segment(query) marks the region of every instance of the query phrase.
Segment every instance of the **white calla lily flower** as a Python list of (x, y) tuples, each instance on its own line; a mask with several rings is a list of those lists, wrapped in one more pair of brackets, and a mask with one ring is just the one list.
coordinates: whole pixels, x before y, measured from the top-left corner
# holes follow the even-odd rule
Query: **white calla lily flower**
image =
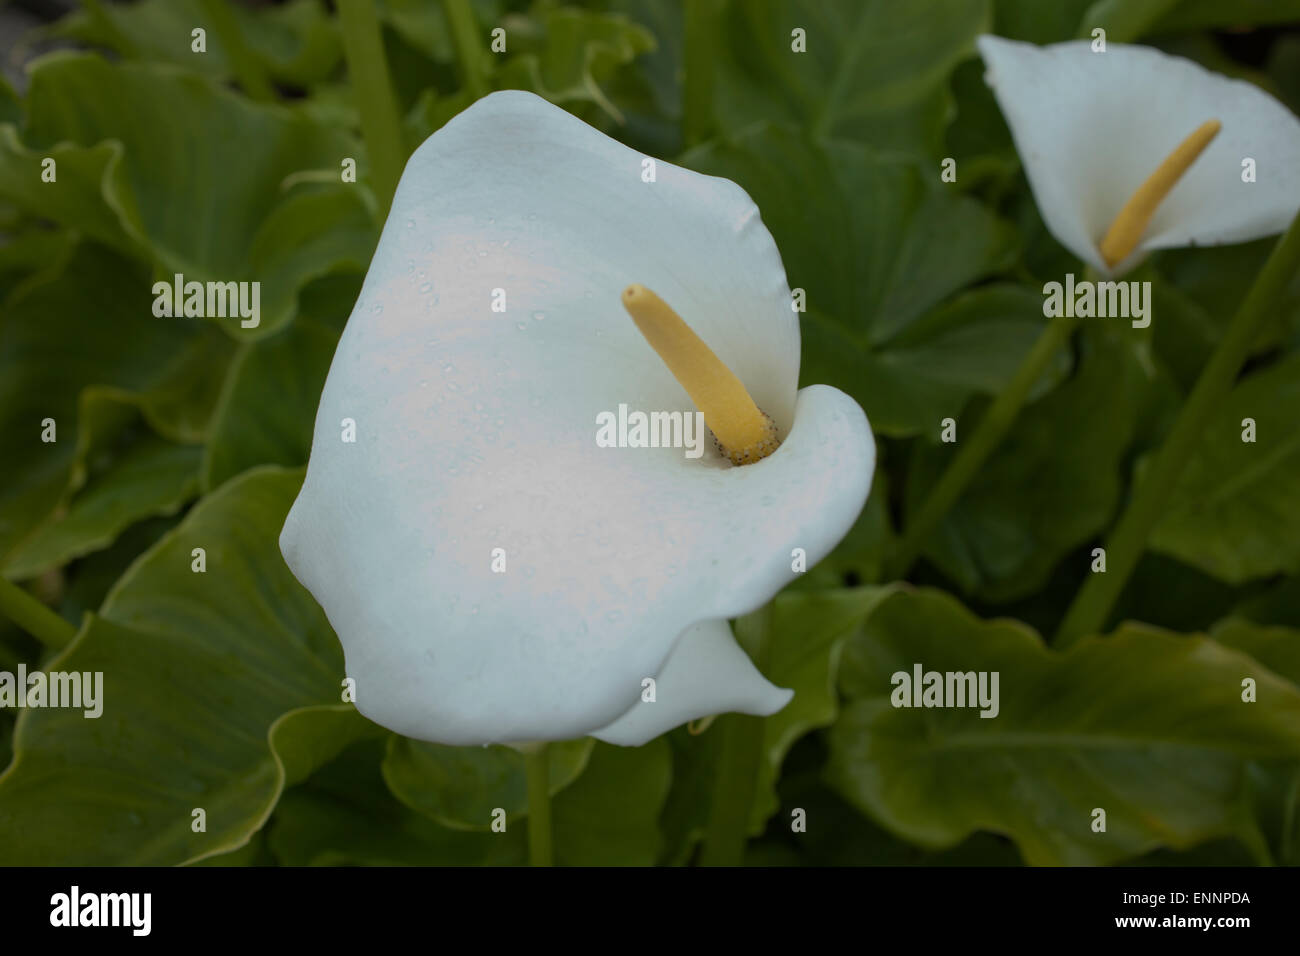
[[(1045, 225), (1060, 242), (1101, 275), (1109, 277), (1129, 272), (1150, 250), (1243, 242), (1284, 231), (1300, 208), (1300, 120), (1283, 105), (1251, 83), (1218, 75), (1191, 61), (1144, 46), (1109, 44), (1104, 52), (1094, 52), (1088, 40), (1041, 46), (982, 35), (976, 43), (987, 67), (986, 78), (1007, 121)], [(1242, 177), (1247, 159), (1255, 175)]]
[[(635, 746), (693, 718), (726, 711), (770, 715), (791, 698), (762, 677), (736, 643), (726, 621), (764, 606), (793, 577), (793, 550), (803, 549), (809, 566), (826, 555), (853, 524), (869, 493), (875, 447), (866, 416), (851, 398), (825, 385), (797, 389), (800, 334), (780, 256), (753, 203), (735, 183), (657, 163), (618, 143), (530, 93), (500, 92), (482, 99), (426, 141), (409, 160), (358, 301), (339, 343), (320, 401), (308, 471), (279, 539), (286, 562), (323, 607), (342, 642), (361, 713), (404, 736), (456, 745), (556, 740), (587, 736)], [(599, 447), (597, 416), (627, 409), (694, 415), (693, 397), (738, 419), (708, 423), (716, 434), (758, 435), (762, 449), (737, 467), (710, 445), (698, 459), (681, 447)], [(699, 382), (700, 369), (734, 373), (732, 385)], [(355, 441), (342, 440), (345, 418), (355, 425)]]

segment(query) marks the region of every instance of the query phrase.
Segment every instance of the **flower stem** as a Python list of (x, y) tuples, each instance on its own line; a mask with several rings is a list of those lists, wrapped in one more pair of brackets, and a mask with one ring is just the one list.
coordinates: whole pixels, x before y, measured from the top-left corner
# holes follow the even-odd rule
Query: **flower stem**
[(1107, 571), (1090, 575), (1061, 621), (1055, 643), (1064, 649), (1083, 636), (1101, 631), (1142, 553), (1148, 536), (1156, 524), (1186, 464), (1201, 439), (1207, 421), (1227, 395), (1266, 322), (1275, 316), (1274, 306), (1289, 282), (1300, 272), (1300, 220), (1298, 216), (1276, 246), (1199, 377), (1163, 445), (1158, 449), (1131, 496), (1127, 507), (1105, 542)]
[[(721, 734), (721, 755), (716, 767), (711, 812), (700, 861), (703, 866), (740, 866), (743, 861), (763, 753), (765, 718), (733, 713), (719, 719)], [(760, 672), (764, 671), (768, 663), (773, 606), (770, 602), (766, 607), (735, 622), (737, 637), (746, 648)]]
[(484, 65), (484, 50), (476, 18), (468, 0), (443, 0), (443, 9), (461, 70), (462, 83), (476, 101), (489, 92)]
[(684, 18), (683, 139), (687, 148), (706, 140), (714, 128), (714, 85), (717, 36), (715, 29), (717, 12), (714, 0), (696, 0), (685, 5)]
[(229, 59), (231, 67), (240, 86), (252, 100), (266, 102), (275, 99), (275, 92), (264, 71), (261, 64), (249, 48), (233, 11), (227, 0), (201, 0), (202, 8), (209, 20), (212, 29)]
[(529, 813), (528, 818), (528, 840), (530, 865), (537, 867), (548, 867), (553, 865), (552, 830), (549, 788), (549, 746), (542, 743), (529, 748), (524, 752)]
[(1051, 319), (1010, 381), (992, 402), (969, 441), (963, 444), (906, 529), (893, 557), (892, 578), (904, 578), (919, 555), (929, 537), (961, 496), (987, 459), (1002, 441), (1017, 417), (1029, 393), (1053, 358), (1067, 341), (1078, 324), (1078, 318), (1061, 315)]
[(60, 649), (69, 644), (76, 635), (76, 628), (17, 585), (0, 576), (0, 613), (51, 649)]
[(355, 92), (363, 136), (371, 164), (373, 187), (382, 218), (387, 216), (406, 157), (403, 132), (382, 41), (381, 27), (372, 0), (339, 0), (338, 7), (346, 62)]

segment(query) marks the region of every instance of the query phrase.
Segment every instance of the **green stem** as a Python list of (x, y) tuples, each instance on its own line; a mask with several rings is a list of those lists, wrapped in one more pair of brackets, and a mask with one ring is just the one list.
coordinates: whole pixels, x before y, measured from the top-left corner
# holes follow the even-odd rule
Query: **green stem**
[(685, 5), (684, 42), (683, 131), (685, 147), (691, 147), (707, 139), (714, 127), (714, 96), (715, 62), (717, 55), (716, 10), (713, 0), (694, 0)]
[(1067, 341), (1078, 324), (1078, 319), (1062, 315), (1053, 318), (1041, 334), (1011, 380), (991, 404), (970, 439), (964, 443), (909, 524), (894, 556), (892, 576), (896, 579), (904, 578), (921, 552), (929, 537), (961, 496), (987, 459), (1002, 441), (1017, 417), (1029, 393), (1051, 361)]
[(1289, 282), (1300, 272), (1300, 217), (1296, 219), (1276, 246), (1199, 377), (1162, 447), (1157, 451), (1134, 490), (1125, 510), (1105, 543), (1106, 572), (1090, 574), (1065, 615), (1057, 632), (1056, 645), (1065, 648), (1087, 634), (1099, 633), (1144, 550), (1146, 539), (1158, 520), (1185, 465), (1198, 444), (1208, 420), (1227, 395), (1266, 322), (1274, 316), (1273, 307)]
[(460, 68), (462, 82), (475, 100), (489, 93), (484, 59), (486, 52), (476, 19), (468, 0), (443, 0), (443, 8)]
[[(743, 860), (763, 753), (765, 718), (741, 714), (728, 714), (719, 720), (721, 736), (721, 757), (716, 767), (711, 812), (700, 862), (705, 866), (740, 866)], [(749, 652), (760, 672), (767, 668), (770, 645), (769, 637), (772, 624), (772, 604), (736, 622), (737, 637)]]
[(210, 22), (211, 27), (227, 56), (237, 80), (246, 94), (254, 100), (265, 102), (275, 99), (275, 92), (260, 63), (247, 45), (242, 31), (228, 0), (201, 0), (203, 10)]
[(386, 217), (406, 158), (403, 132), (383, 46), (381, 29), (372, 0), (339, 0), (338, 7), (345, 56), (360, 115), (361, 126), (371, 166), (373, 186), (382, 217)]
[(60, 649), (69, 644), (76, 635), (76, 628), (24, 590), (0, 576), (0, 613), (51, 649)]
[(528, 840), (530, 865), (537, 867), (548, 867), (553, 865), (552, 830), (549, 786), (549, 746), (543, 743), (524, 751), (529, 812), (528, 817)]

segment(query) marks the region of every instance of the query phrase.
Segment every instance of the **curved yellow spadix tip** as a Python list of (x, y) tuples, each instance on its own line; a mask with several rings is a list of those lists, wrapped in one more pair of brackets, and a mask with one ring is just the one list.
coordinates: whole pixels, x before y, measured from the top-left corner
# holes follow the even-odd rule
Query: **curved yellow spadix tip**
[(736, 465), (752, 463), (772, 453), (780, 445), (773, 420), (759, 409), (739, 379), (666, 302), (642, 284), (628, 285), (622, 294), (623, 305), (645, 338), (693, 400), (724, 454)]
[(1112, 268), (1130, 255), (1146, 230), (1158, 206), (1220, 131), (1222, 123), (1212, 118), (1200, 126), (1181, 143), (1173, 151), (1135, 192), (1118, 213), (1098, 248), (1107, 266)]

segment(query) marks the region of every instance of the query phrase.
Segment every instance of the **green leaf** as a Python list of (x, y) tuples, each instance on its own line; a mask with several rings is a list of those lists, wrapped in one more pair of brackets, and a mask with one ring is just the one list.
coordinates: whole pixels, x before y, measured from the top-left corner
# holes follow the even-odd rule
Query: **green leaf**
[[(216, 320), (231, 335), (263, 336), (290, 317), (297, 284), (337, 267), (356, 267), (359, 241), (346, 236), (315, 238), (314, 228), (356, 224), (356, 206), (286, 196), (283, 183), (293, 174), (313, 170), (339, 171), (341, 159), (359, 153), (352, 139), (278, 105), (255, 105), (205, 78), (157, 64), (109, 63), (92, 55), (60, 53), (47, 56), (33, 67), (28, 97), (29, 125), (23, 138), (33, 151), (67, 140), (86, 148), (118, 142), (123, 154), (116, 165), (104, 154), (105, 172), (70, 170), (60, 173), (60, 185), (83, 192), (102, 187), (103, 201), (118, 214), (123, 231), (145, 249), (166, 281), (179, 272), (191, 281), (261, 281), (263, 308), (258, 329), (241, 332), (237, 319)], [(307, 249), (299, 256), (284, 248), (269, 262), (265, 243), (254, 249), (267, 215), (284, 201), (293, 215), (308, 214), (307, 228), (297, 230)], [(281, 241), (291, 234), (288, 224), (273, 219), (271, 228)], [(158, 147), (159, 129), (167, 132), (167, 148)]]
[[(222, 36), (210, 21), (202, 0), (141, 0), (129, 4), (107, 3), (89, 4), (59, 21), (50, 29), (51, 34), (110, 49), (127, 58), (172, 64), (220, 80), (233, 79), (234, 71)], [(290, 0), (285, 4), (251, 9), (239, 3), (229, 4), (234, 23), (257, 62), (273, 79), (292, 85), (308, 86), (327, 78), (341, 61), (341, 45), (337, 25), (319, 0)], [(206, 29), (205, 53), (193, 53), (191, 31), (199, 27)]]
[[(1012, 621), (981, 621), (941, 591), (903, 591), (885, 600), (846, 648), (840, 687), (851, 700), (830, 735), (829, 781), (849, 801), (894, 832), (925, 847), (951, 847), (979, 829), (1011, 836), (1029, 864), (1095, 864), (1117, 861), (1159, 846), (1185, 848), (1218, 835), (1258, 839), (1249, 808), (1248, 766), (1250, 759), (1300, 757), (1300, 691), (1253, 659), (1203, 636), (1181, 636), (1130, 623), (1107, 638), (1088, 638), (1063, 653), (1048, 649), (1034, 632)], [(979, 708), (894, 707), (890, 697), (904, 689), (892, 679), (897, 671), (911, 675), (918, 664), (924, 671), (999, 674), (997, 717), (981, 718)], [(1240, 679), (1250, 674), (1258, 680), (1259, 702), (1243, 704)], [(1106, 810), (1106, 832), (1092, 832), (1094, 808)]]
[[(0, 124), (0, 195), (31, 215), (74, 229), (111, 247), (133, 255), (142, 255), (143, 244), (134, 222), (126, 221), (110, 197), (123, 187), (121, 164), (122, 148), (120, 143), (106, 142), (88, 147), (65, 143), (30, 149), (23, 144), (13, 126)], [(54, 160), (54, 182), (45, 182), (43, 161), (48, 158)]]
[[(394, 736), (389, 743), (382, 770), (390, 790), (401, 802), (445, 826), (460, 829), (489, 830), (496, 808), (505, 809), (509, 822), (526, 816), (528, 807), (524, 758), (520, 752), (508, 746), (454, 747)], [(549, 745), (549, 786), (552, 797), (567, 787), (583, 772), (595, 742), (591, 737)]]
[(1150, 32), (1155, 24), (1183, 2), (1183, 0), (1097, 0), (1085, 12), (1080, 20), (1076, 34), (1078, 38), (1091, 39), (1093, 29), (1103, 29), (1108, 43), (1131, 43)]
[(1059, 42), (1072, 39), (1085, 10), (1092, 4), (1093, 0), (1052, 0), (1048, 3), (1041, 0), (994, 0), (995, 15), (993, 32), (1002, 37), (1040, 44)]
[[(794, 855), (789, 863), (808, 866), (1004, 866), (1021, 865), (1019, 854), (1011, 842), (992, 834), (978, 833), (953, 848), (937, 851), (913, 845), (899, 838), (861, 814), (825, 785), (818, 770), (783, 774), (780, 789), (782, 806), (804, 810), (806, 830), (794, 832), (788, 824), (771, 827), (763, 837), (766, 844), (776, 843), (791, 850)], [(746, 865), (762, 864), (757, 857), (765, 844), (750, 844)]]
[[(1174, 348), (1191, 351), (1197, 373), (1221, 337), (1276, 244), (1274, 236), (1259, 240), (1228, 246), (1204, 247), (1162, 251), (1157, 257), (1158, 271), (1152, 290), (1165, 301), (1157, 300), (1155, 307), (1162, 320), (1153, 324), (1156, 344), (1165, 356)], [(1252, 355), (1274, 349), (1300, 330), (1300, 280), (1299, 276), (1281, 295), (1276, 307), (1279, 320), (1267, 324), (1252, 348)], [(1185, 336), (1193, 340), (1185, 344), (1177, 340)], [(1170, 308), (1170, 299), (1176, 300), (1175, 308)]]
[[(978, 592), (989, 601), (1007, 601), (1037, 591), (1063, 557), (1104, 528), (1118, 507), (1125, 452), (1134, 438), (1135, 410), (1146, 399), (1146, 376), (1119, 335), (1098, 332), (1085, 337), (1085, 351), (1077, 374), (1055, 391), (1022, 411), (1014, 428), (995, 451), (932, 536), (923, 554), (968, 593)], [(914, 514), (958, 446), (953, 444), (916, 444), (905, 500), (908, 514)], [(958, 419), (958, 442), (972, 435), (978, 420), (964, 417)]]
[(795, 592), (781, 595), (776, 598), (766, 674), (775, 685), (796, 691), (790, 703), (764, 721), (764, 760), (760, 767), (759, 793), (771, 796), (767, 806), (756, 807), (756, 814), (764, 821), (776, 811), (775, 786), (783, 762), (793, 745), (811, 730), (832, 725), (838, 715), (837, 679), (841, 650), (845, 642), (892, 592), (893, 587), (867, 587), (819, 592)]
[(146, 519), (121, 531), (109, 547), (94, 552), (60, 569), (59, 576), (64, 586), (58, 597), (57, 608), (60, 615), (71, 622), (80, 622), (86, 613), (97, 612), (115, 583), (136, 560), (179, 523), (179, 516)]
[[(270, 826), (270, 843), (277, 857), (286, 865), (517, 865), (526, 862), (525, 837), (528, 822), (511, 814), (503, 834), (481, 827), (446, 826), (396, 800), (386, 788), (379, 768), (385, 749), (390, 753), (402, 738), (392, 737), (387, 748), (377, 748), (370, 741), (351, 748), (301, 786), (285, 794)], [(670, 784), (671, 766), (668, 743), (661, 738), (637, 749), (587, 742), (583, 749), (591, 754), (580, 776), (553, 797), (553, 822), (557, 864), (570, 866), (651, 865), (659, 850), (658, 817)], [(572, 753), (573, 744), (564, 744), (561, 748)]]
[[(820, 591), (787, 591), (776, 597), (765, 676), (775, 685), (795, 690), (794, 698), (786, 707), (764, 721), (763, 755), (750, 822), (751, 834), (759, 833), (778, 807), (775, 784), (788, 751), (800, 738), (816, 728), (831, 725), (839, 711), (835, 690), (840, 649), (846, 639), (890, 592), (890, 588), (861, 588)], [(696, 842), (703, 837), (709, 817), (721, 735), (714, 728), (695, 738), (682, 729), (668, 736), (673, 748), (673, 787), (665, 810), (666, 856), (670, 861), (684, 862)]]
[[(97, 246), (82, 245), (63, 266), (19, 291), (0, 315), (0, 433), (5, 436), (6, 479), (0, 483), (0, 565), (83, 479), (86, 455), (120, 426), (120, 416), (137, 410), (155, 431), (174, 442), (191, 443), (202, 439), (233, 344), (212, 325), (196, 319), (157, 319), (149, 313), (149, 276), (140, 268)], [(167, 499), (157, 506), (128, 508), (135, 516), (168, 508)], [(42, 441), (46, 419), (53, 419), (56, 441)]]
[(683, 133), (681, 128), (685, 45), (684, 8), (679, 4), (662, 3), (657, 0), (610, 0), (612, 10), (645, 27), (655, 39), (655, 48), (639, 56), (625, 69), (617, 72), (608, 86), (609, 95), (625, 118), (625, 124), (616, 136), (621, 141), (650, 155), (673, 156), (682, 151)]
[[(455, 49), (441, 3), (427, 0), (377, 0), (378, 15), (408, 44), (433, 60), (444, 63), (455, 60)], [(502, 0), (469, 0), (478, 23), (485, 31), (501, 19), (503, 8)]]
[(622, 115), (602, 88), (619, 69), (655, 47), (655, 38), (646, 29), (620, 15), (588, 11), (570, 7), (562, 7), (542, 13), (539, 31), (530, 39), (528, 30), (512, 33), (510, 43), (522, 43), (523, 49), (513, 54), (497, 73), (497, 88), (514, 88), (530, 90), (559, 105), (589, 102), (597, 105), (616, 121), (622, 122)]
[[(375, 731), (351, 706), (338, 703), (343, 664), (339, 646), (320, 608), (289, 572), (278, 552), (278, 531), (301, 482), (301, 473), (262, 469), (250, 472), (206, 498), (120, 580), (96, 617), (90, 618), (73, 645), (47, 666), (52, 671), (102, 672), (102, 717), (87, 720), (79, 709), (25, 709), (14, 738), (15, 760), (0, 780), (0, 851), (9, 865), (169, 865), (238, 849), (266, 821), (284, 786), (302, 778), (352, 740)], [(194, 808), (206, 810), (206, 833), (192, 830)], [(195, 548), (206, 550), (206, 572), (192, 571)]]
[(367, 740), (350, 746), (302, 785), (286, 791), (268, 828), (268, 844), (280, 864), (293, 866), (361, 865), (366, 866), (515, 865), (526, 861), (525, 841), (526, 825), (508, 826), (506, 833), (465, 831), (447, 828), (398, 802), (386, 789), (379, 767), (386, 747), (382, 740)]
[(1300, 628), (1300, 577), (1291, 576), (1278, 579), (1266, 588), (1238, 604), (1232, 613), (1260, 624)]
[[(1210, 419), (1192, 457), (1188, 461), (1151, 536), (1150, 546), (1231, 583), (1239, 583), (1262, 576), (1300, 571), (1300, 434), (1295, 427), (1300, 418), (1300, 355), (1293, 354), (1242, 379)], [(1243, 441), (1243, 420), (1251, 417), (1256, 422), (1256, 442)]]
[(657, 860), (662, 842), (658, 823), (672, 780), (671, 748), (663, 736), (634, 749), (597, 742), (581, 775), (555, 798), (553, 822), (556, 862), (562, 866), (650, 866)]
[(212, 489), (240, 472), (259, 464), (302, 465), (308, 461), (317, 406), (337, 341), (337, 333), (302, 317), (275, 336), (244, 346), (231, 366), (213, 421), (212, 435), (204, 457), (202, 479), (204, 489)]
[[(1262, 762), (1256, 767), (1254, 776), (1257, 813), (1278, 862), (1288, 865), (1300, 865), (1300, 760)], [(1211, 635), (1223, 645), (1238, 650), (1290, 682), (1293, 688), (1300, 689), (1300, 628), (1263, 627), (1241, 618), (1230, 618), (1216, 624)]]
[[(736, 180), (755, 200), (782, 253), (791, 288), (805, 290), (803, 381), (832, 384), (861, 402), (878, 434), (900, 437), (937, 430), (939, 418), (956, 413), (971, 394), (999, 389), (1035, 340), (1043, 323), (1041, 297), (1012, 287), (976, 291), (935, 315), (928, 314), (963, 288), (1010, 265), (1014, 250), (1015, 232), (974, 201), (952, 192), (909, 160), (883, 156), (849, 143), (813, 146), (794, 131), (768, 126), (688, 152), (682, 161), (695, 170)], [(790, 201), (789, 183), (802, 183), (799, 202)]]
[(142, 518), (176, 513), (198, 490), (197, 472), (202, 450), (199, 446), (176, 445), (154, 436), (135, 443), (105, 474), (73, 497), (64, 513), (36, 529), (5, 561), (5, 575), (21, 580), (110, 545), (121, 531)]
[(1237, 28), (1294, 22), (1300, 18), (1300, 0), (1237, 0), (1229, 5), (1216, 0), (1182, 0), (1161, 18), (1152, 33), (1165, 33), (1222, 28)]
[[(953, 109), (945, 84), (955, 65), (973, 53), (975, 36), (990, 29), (989, 5), (981, 0), (922, 0), (900, 4), (891, 0), (754, 0), (732, 6), (720, 52), (717, 114), (732, 131), (758, 121), (771, 120), (807, 127), (817, 138), (841, 138), (936, 158), (944, 126)], [(792, 51), (792, 30), (806, 30), (806, 53)]]
[(20, 232), (10, 235), (8, 243), (0, 248), (0, 303), (6, 300), (25, 283), (41, 281), (42, 275), (67, 259), (76, 243), (76, 236), (69, 230), (51, 229), (41, 225), (31, 225)]
[(22, 120), (22, 109), (17, 95), (10, 81), (4, 77), (0, 77), (0, 124), (20, 124)]
[[(369, 264), (378, 239), (373, 210), (369, 207), (370, 194), (348, 184), (335, 183), (327, 187), (296, 191), (272, 210), (257, 232), (249, 251), (249, 261), (254, 275), (260, 276), (265, 290), (261, 300), (263, 314), (274, 317), (296, 314), (298, 291), (311, 282), (324, 276), (344, 272), (364, 273)], [(278, 323), (271, 320), (268, 327), (273, 331)]]

